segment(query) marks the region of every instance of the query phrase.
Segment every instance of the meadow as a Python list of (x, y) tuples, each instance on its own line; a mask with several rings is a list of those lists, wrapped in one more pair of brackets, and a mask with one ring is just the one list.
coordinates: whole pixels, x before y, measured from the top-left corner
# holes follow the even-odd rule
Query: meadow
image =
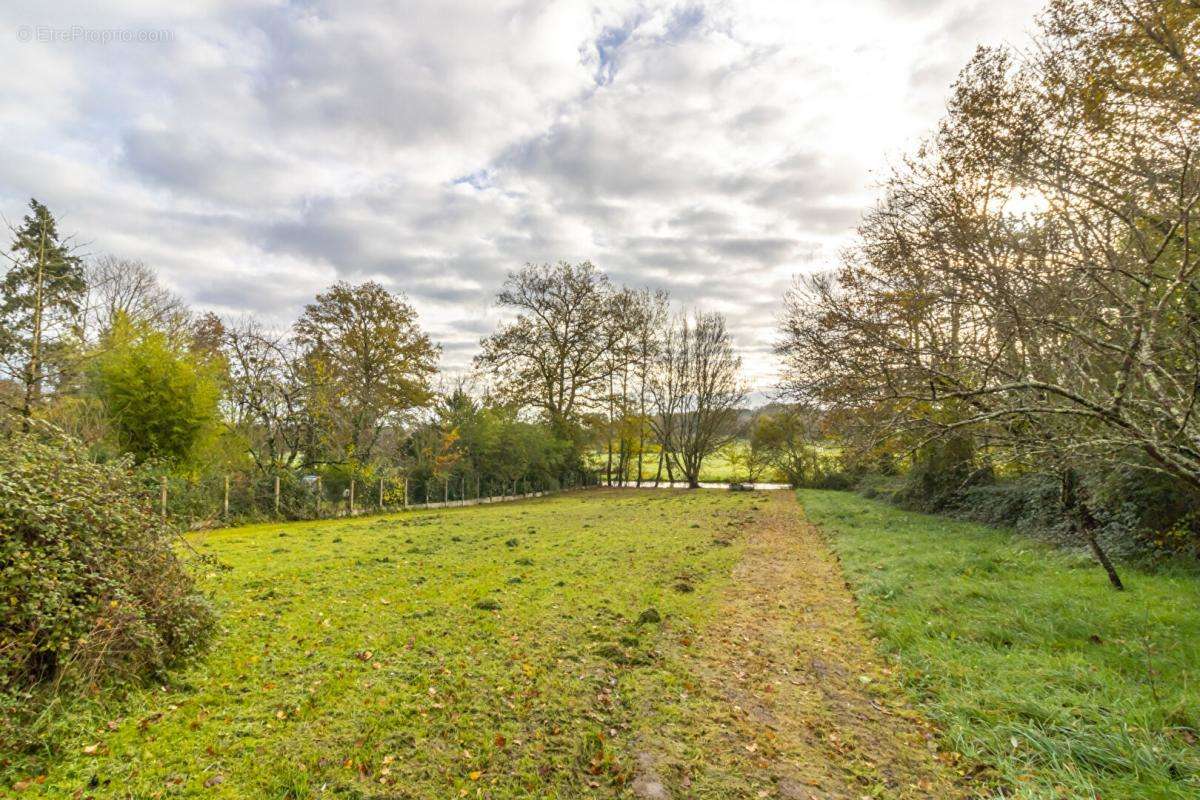
[(0, 784), (45, 797), (113, 796), (306, 797), (310, 795), (428, 797), (466, 796), (513, 797), (619, 796), (631, 780), (638, 732), (661, 724), (662, 693), (680, 693), (679, 663), (669, 653), (712, 617), (713, 603), (740, 554), (737, 531), (755, 501), (729, 492), (560, 495), (542, 500), (337, 521), (261, 525), (193, 534), (189, 543), (216, 562), (204, 568), (203, 586), (216, 600), (223, 628), (207, 657), (149, 687), (80, 702), (48, 724), (43, 751), (0, 762)]
[(190, 533), (187, 544), (203, 555), (201, 580), (220, 613), (221, 631), (206, 655), (139, 688), (101, 692), (46, 711), (40, 751), (0, 756), (0, 786), (26, 797), (701, 798), (1191, 798), (1200, 790), (1200, 698), (1195, 689), (1200, 653), (1200, 580), (1189, 570), (1142, 572), (1125, 565), (1130, 591), (1116, 594), (1087, 556), (1056, 550), (1003, 530), (911, 513), (843, 492), (786, 492), (600, 490), (492, 505)]
[(847, 493), (804, 490), (799, 495), (808, 518), (821, 527), (839, 556), (864, 616), (919, 708), (941, 728), (948, 747), (970, 763), (983, 765), (1018, 798), (1196, 798), (1200, 792), (1200, 576), (1184, 567), (1147, 572), (1123, 565), (1128, 591), (1113, 592), (1100, 568), (1083, 552), (1064, 552), (1004, 530), (908, 512)]

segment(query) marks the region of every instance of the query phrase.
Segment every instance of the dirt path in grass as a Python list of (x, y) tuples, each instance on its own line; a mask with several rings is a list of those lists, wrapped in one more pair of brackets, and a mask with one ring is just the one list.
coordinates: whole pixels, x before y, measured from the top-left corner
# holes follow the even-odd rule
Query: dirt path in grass
[(755, 524), (744, 528), (746, 551), (735, 572), (717, 621), (691, 647), (689, 671), (700, 679), (695, 691), (704, 695), (717, 717), (691, 734), (698, 759), (686, 766), (670, 756), (678, 747), (657, 748), (651, 741), (639, 758), (639, 775), (633, 786), (633, 796), (656, 799), (719, 796), (773, 797), (824, 800), (875, 798), (959, 798), (965, 795), (949, 759), (935, 750), (932, 729), (908, 706), (884, 663), (875, 653), (836, 560), (789, 491), (777, 491), (759, 499)]

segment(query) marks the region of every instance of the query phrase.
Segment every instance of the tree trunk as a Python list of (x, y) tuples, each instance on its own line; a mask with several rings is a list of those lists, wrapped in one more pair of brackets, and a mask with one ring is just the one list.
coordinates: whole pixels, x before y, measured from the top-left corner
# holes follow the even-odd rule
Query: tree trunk
[(1085, 503), (1079, 503), (1079, 526), (1093, 554), (1105, 570), (1112, 586), (1119, 591), (1125, 588), (1113, 564), (1101, 546), (1095, 534), (1098, 524)]
[(1119, 591), (1125, 588), (1114, 565), (1100, 544), (1096, 536), (1096, 530), (1099, 524), (1085, 502), (1080, 497), (1077, 474), (1072, 468), (1063, 472), (1061, 477), (1062, 497), (1062, 505), (1070, 520), (1072, 529), (1085, 540), (1094, 556), (1104, 569), (1112, 586)]
[(30, 356), (26, 372), (26, 385), (22, 413), (24, 430), (29, 431), (33, 407), (40, 398), (41, 368), (41, 352), (44, 300), (45, 260), (45, 224), (43, 221), (39, 243), (39, 251), (34, 290), (33, 328), (32, 332)]
[(613, 468), (613, 385), (612, 373), (610, 370), (609, 377), (608, 412), (607, 441), (607, 451), (606, 480), (609, 487), (613, 486), (612, 472)]

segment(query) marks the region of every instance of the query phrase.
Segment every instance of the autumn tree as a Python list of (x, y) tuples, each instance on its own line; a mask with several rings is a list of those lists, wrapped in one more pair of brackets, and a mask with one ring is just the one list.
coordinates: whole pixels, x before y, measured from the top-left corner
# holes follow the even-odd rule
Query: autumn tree
[(818, 279), (796, 289), (789, 299), (780, 351), (789, 364), (789, 388), (798, 397), (857, 410), (881, 434), (904, 433), (917, 449), (938, 441), (969, 468), (977, 445), (1003, 449), (1008, 459), (1059, 475), (1066, 517), (1120, 585), (1097, 541), (1095, 506), (1079, 473), (1102, 466), (1158, 470), (1195, 489), (1200, 486), (1200, 424), (1194, 411), (1200, 379), (1200, 328), (1197, 311), (1196, 207), (1200, 199), (1200, 177), (1195, 168), (1200, 10), (1190, 3), (1110, 0), (1055, 0), (1045, 15), (1036, 53), (1023, 59), (1006, 50), (981, 50), (958, 79), (946, 118), (934, 136), (892, 177), (882, 202), (864, 220), (858, 243), (835, 279)]
[(375, 281), (354, 286), (341, 281), (320, 294), (306, 308), (294, 326), (295, 339), (304, 354), (303, 376), (306, 386), (305, 402), (314, 421), (312, 449), (326, 452), (336, 461), (370, 462), (387, 429), (398, 427), (411, 412), (427, 404), (432, 396), (431, 379), (436, 371), (440, 350), (419, 327), (416, 312), (402, 295), (393, 294)]
[(750, 424), (748, 434), (750, 452), (765, 465), (772, 467), (785, 477), (792, 486), (800, 486), (816, 477), (821, 465), (817, 448), (820, 439), (820, 432), (816, 413), (796, 405), (789, 405), (775, 408), (756, 415)]
[(474, 363), (496, 377), (496, 392), (508, 403), (542, 412), (558, 436), (577, 441), (583, 412), (602, 406), (612, 366), (605, 357), (622, 333), (619, 325), (610, 324), (614, 316), (614, 291), (607, 277), (587, 261), (574, 265), (563, 262), (557, 264), (528, 265), (509, 275), (497, 299), (499, 307), (513, 310), (518, 316), (481, 341), (482, 351)]

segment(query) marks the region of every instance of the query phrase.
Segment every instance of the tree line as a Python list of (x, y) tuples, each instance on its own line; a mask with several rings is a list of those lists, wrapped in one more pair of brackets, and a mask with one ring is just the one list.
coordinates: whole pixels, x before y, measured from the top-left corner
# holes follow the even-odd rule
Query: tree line
[(1036, 43), (1027, 54), (1004, 48), (981, 48), (958, 78), (941, 125), (893, 174), (838, 271), (799, 282), (787, 298), (779, 352), (788, 366), (787, 390), (793, 398), (820, 410), (866, 459), (899, 452), (938, 476), (950, 494), (1000, 473), (1036, 472), (1056, 477), (1064, 522), (1095, 551), (1118, 588), (1120, 580), (1098, 540), (1113, 504), (1102, 497), (1115, 480), (1124, 480), (1123, 500), (1157, 491), (1181, 510), (1175, 529), (1194, 542), (1200, 473), (1200, 310), (1197, 146), (1200, 142), (1200, 11), (1194, 3), (1147, 0), (1054, 0), (1040, 19)]
[(47, 207), (35, 200), (13, 234), (0, 295), (0, 405), (10, 431), (48, 423), (81, 441), (96, 461), (129, 457), (140, 469), (198, 480), (234, 470), (287, 479), (284, 493), (304, 493), (300, 473), (320, 475), (335, 491), (353, 477), (366, 482), (401, 474), (430, 493), (430, 483), (502, 490), (524, 480), (546, 488), (601, 472), (612, 482), (637, 481), (653, 457), (658, 477), (698, 484), (703, 460), (735, 436), (745, 390), (725, 319), (718, 314), (673, 312), (666, 293), (617, 287), (591, 263), (528, 265), (510, 274), (496, 300), (512, 317), (483, 340), (471, 375), (451, 382), (437, 370), (441, 350), (423, 330), (408, 299), (375, 282), (333, 284), (307, 304), (292, 325), (277, 330), (250, 316), (227, 318), (193, 311), (143, 263), (111, 257), (83, 258)]
[(602, 448), (604, 473), (608, 482), (642, 484), (647, 458), (653, 459), (656, 483), (664, 476), (698, 486), (703, 461), (738, 434), (738, 415), (748, 393), (723, 315), (715, 313), (672, 312), (666, 292), (614, 286), (605, 274), (586, 262), (533, 265), (510, 275), (498, 297), (500, 307), (513, 310), (516, 318), (485, 339), (474, 364), (489, 379), (497, 397), (521, 407), (539, 410), (556, 434), (570, 443), (578, 454)]

